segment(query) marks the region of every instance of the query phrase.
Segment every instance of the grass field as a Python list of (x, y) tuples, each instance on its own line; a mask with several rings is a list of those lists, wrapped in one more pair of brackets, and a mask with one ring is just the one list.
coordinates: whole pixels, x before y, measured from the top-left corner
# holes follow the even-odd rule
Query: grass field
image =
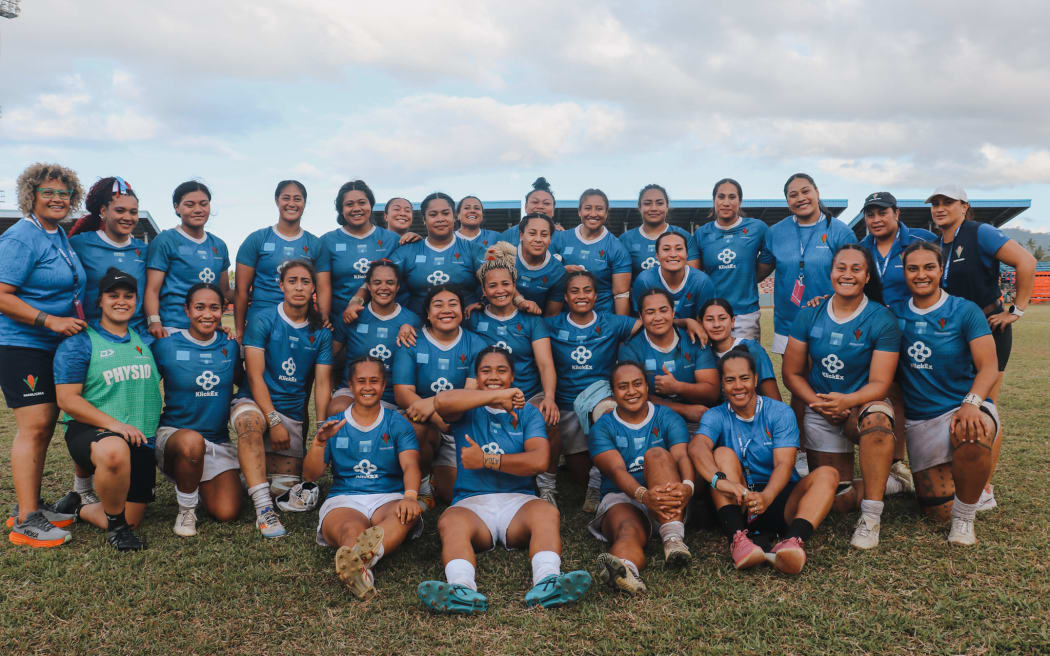
[[(333, 551), (315, 545), (316, 513), (283, 516), (290, 534), (281, 540), (263, 541), (254, 527), (249, 503), (240, 521), (222, 526), (202, 516), (197, 538), (176, 538), (170, 530), (177, 510), (172, 485), (162, 481), (140, 533), (150, 542), (147, 551), (122, 556), (109, 547), (99, 530), (79, 523), (70, 544), (50, 551), (0, 545), (0, 652), (10, 654), (447, 654), (817, 654), (1050, 654), (1050, 537), (1048, 427), (1050, 423), (1050, 306), (1033, 307), (1015, 327), (1014, 350), (1001, 404), (1006, 436), (995, 486), (1001, 508), (978, 517), (976, 548), (948, 548), (945, 529), (920, 520), (912, 498), (892, 498), (884, 513), (881, 546), (873, 553), (861, 553), (848, 547), (856, 515), (831, 517), (808, 542), (809, 562), (800, 578), (784, 578), (767, 566), (741, 575), (731, 568), (723, 537), (707, 530), (686, 536), (695, 561), (685, 573), (664, 571), (656, 543), (649, 548), (650, 566), (642, 573), (651, 591), (641, 598), (626, 598), (597, 587), (578, 606), (552, 611), (525, 608), (522, 597), (531, 583), (527, 553), (498, 550), (479, 557), (478, 581), (492, 608), (485, 617), (446, 617), (427, 614), (414, 596), (417, 582), (443, 576), (434, 514), (428, 514), (424, 537), (383, 561), (377, 568), (378, 597), (365, 605), (353, 599), (331, 570)], [(601, 546), (585, 532), (580, 492), (562, 480), (564, 569), (591, 568)], [(55, 435), (43, 478), (46, 498), (55, 499), (72, 485), (71, 464), (61, 435)], [(9, 410), (2, 409), (0, 499), (13, 504), (7, 451), (15, 429)], [(764, 335), (771, 339), (770, 316), (765, 316)]]

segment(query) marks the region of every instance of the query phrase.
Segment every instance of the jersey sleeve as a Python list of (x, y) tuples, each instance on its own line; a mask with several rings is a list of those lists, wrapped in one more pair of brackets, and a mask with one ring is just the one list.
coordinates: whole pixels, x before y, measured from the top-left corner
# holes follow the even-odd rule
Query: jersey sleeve
[(772, 436), (773, 448), (792, 447), (799, 448), (799, 429), (793, 412), (790, 407), (785, 404), (777, 404), (770, 422)]
[(398, 453), (409, 450), (419, 450), (418, 438), (410, 423), (393, 410), (388, 409), (385, 411), (395, 413), (396, 419), (392, 427), (394, 430), (395, 447)]
[[(696, 370), (712, 369), (717, 370), (718, 365), (716, 357), (713, 350), (709, 345), (701, 347), (699, 344), (692, 344), (696, 349)], [(687, 333), (685, 337), (680, 337), (680, 339), (689, 339)]]
[(632, 265), (629, 253), (620, 240), (614, 238), (610, 241), (611, 245), (610, 250), (610, 265), (613, 274), (628, 273), (632, 273)]
[(349, 329), (349, 325), (343, 321), (341, 312), (332, 323), (331, 336), (332, 334), (332, 342), (337, 343), (346, 344), (348, 339)]
[(981, 254), (985, 259), (990, 261), (995, 259), (995, 255), (1001, 247), (1011, 240), (1009, 237), (999, 229), (987, 223), (979, 223), (977, 233), (978, 246)]
[(53, 368), (54, 381), (56, 385), (61, 384), (84, 384), (91, 357), (91, 346), (90, 339), (84, 331), (61, 341), (55, 353)]
[(696, 242), (684, 229), (680, 232), (686, 238), (687, 250), (687, 260), (691, 261), (700, 259), (700, 252)]
[(641, 362), (640, 356), (636, 352), (633, 345), (633, 340), (622, 343), (619, 348), (618, 353), (617, 362), (624, 362), (628, 361)]
[(803, 307), (799, 312), (790, 329), (789, 336), (805, 343), (808, 343), (809, 332), (818, 312), (825, 311), (823, 303), (816, 307)]
[(519, 418), (522, 422), (523, 434), (524, 441), (534, 438), (541, 437), (545, 439), (549, 439), (544, 421), (542, 415), (534, 406), (526, 405), (523, 412), (519, 411)]
[(249, 267), (256, 268), (258, 263), (261, 237), (260, 231), (257, 230), (248, 236), (238, 249), (236, 259), (237, 264), (241, 264)]
[(401, 346), (395, 348), (392, 381), (392, 385), (408, 385), (415, 386), (415, 374), (414, 370), (415, 364), (415, 347), (409, 347)]
[(231, 263), (229, 257), (228, 247), (224, 241), (218, 237), (212, 236), (217, 244), (216, 248), (222, 253), (222, 267), (224, 270), (229, 269)]
[(635, 313), (639, 312), (638, 300), (639, 300), (644, 292), (645, 292), (643, 276), (645, 272), (636, 277), (632, 285), (631, 292), (631, 306)]
[(712, 279), (705, 273), (697, 271), (702, 276), (700, 284), (698, 288), (698, 296), (697, 305), (698, 307), (716, 296), (716, 290)]
[(321, 365), (332, 365), (334, 361), (332, 354), (332, 332), (325, 328), (323, 328), (316, 332), (320, 342), (317, 355), (316, 364)]
[(777, 380), (771, 359), (764, 349), (757, 343), (747, 345), (756, 365), (759, 382), (770, 379)]
[(961, 303), (962, 317), (961, 321), (962, 329), (962, 333), (967, 343), (982, 336), (991, 334), (991, 330), (985, 317), (978, 306), (974, 303), (970, 301), (965, 301)]
[(550, 337), (550, 333), (545, 322), (541, 318), (534, 315), (529, 315), (531, 318), (531, 341), (534, 342), (541, 339), (546, 339)]
[(634, 317), (619, 315), (610, 315), (615, 322), (616, 333), (618, 337), (618, 341), (625, 341), (629, 339), (634, 328), (636, 321)]
[(253, 347), (265, 349), (269, 340), (270, 330), (271, 326), (269, 313), (263, 313), (253, 318), (246, 327), (243, 343), (245, 347)]
[(877, 321), (874, 327), (877, 332), (877, 337), (874, 349), (880, 351), (884, 351), (897, 353), (900, 349), (901, 335), (901, 331), (893, 317), (891, 311), (884, 307), (880, 307)]
[(23, 285), (36, 265), (38, 254), (34, 247), (10, 236), (5, 239), (0, 239), (0, 283), (8, 284), (17, 288)]
[(592, 426), (588, 440), (588, 447), (592, 459), (598, 455), (607, 451), (616, 450), (615, 439), (611, 426), (611, 421), (598, 421)]
[(857, 243), (857, 238), (854, 232), (847, 227), (845, 223), (836, 219), (832, 219), (833, 223), (836, 227), (834, 236), (836, 249), (847, 243)]
[(548, 293), (548, 298), (560, 302), (564, 302), (566, 287), (566, 280), (567, 276), (563, 267), (556, 267), (551, 275), (557, 279)]
[(664, 441), (668, 448), (677, 444), (683, 444), (688, 443), (690, 438), (686, 424), (683, 418), (673, 411), (666, 411), (664, 423)]
[(148, 246), (147, 261), (147, 269), (151, 269), (163, 271), (167, 272), (170, 266), (171, 252), (170, 240), (166, 232), (161, 234)]
[(312, 236), (312, 238), (309, 242), (309, 247), (314, 253), (313, 260), (316, 272), (331, 272), (331, 262), (326, 242), (316, 236)]
[(715, 447), (723, 445), (723, 430), (722, 413), (713, 408), (702, 415), (697, 432), (709, 438)]
[(760, 249), (758, 256), (758, 262), (766, 264), (775, 264), (776, 260), (773, 249), (772, 240), (773, 230), (767, 228), (763, 236), (762, 246)]

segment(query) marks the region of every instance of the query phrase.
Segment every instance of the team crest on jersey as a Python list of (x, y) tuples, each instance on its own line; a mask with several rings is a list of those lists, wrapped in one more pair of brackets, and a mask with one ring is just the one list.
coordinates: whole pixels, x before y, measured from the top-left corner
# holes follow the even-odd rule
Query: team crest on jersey
[(601, 334), (601, 328), (600, 326), (596, 326), (595, 329), (596, 334), (600, 336)]
[(659, 437), (659, 429), (657, 426), (653, 426), (652, 433), (655, 437)]
[(862, 332), (859, 328), (854, 331), (855, 337), (859, 340), (861, 336)]
[(135, 346), (136, 350), (138, 351), (140, 355), (143, 353), (142, 347), (140, 346)]
[(517, 429), (518, 425), (519, 422), (517, 417), (513, 415), (512, 414), (510, 421), (512, 428)]
[(827, 242), (827, 233), (823, 233), (825, 234), (822, 234), (821, 239), (822, 244), (826, 244)]
[(213, 254), (217, 255), (217, 247), (213, 246), (212, 245), (211, 249), (213, 253)]
[(460, 357), (461, 363), (465, 363), (466, 359), (466, 355), (464, 354), (460, 354)]
[(228, 352), (226, 347), (223, 347), (222, 346), (221, 351), (224, 357), (228, 357)]
[(742, 234), (746, 235), (748, 232), (748, 228), (743, 228), (742, 230)]
[(457, 261), (460, 257), (460, 253), (456, 252), (458, 253), (454, 253), (454, 257)]
[(685, 353), (683, 354), (687, 362), (691, 362), (691, 356), (689, 353)]
[(310, 334), (308, 338), (308, 340), (311, 345), (313, 344), (315, 340), (315, 336), (314, 334)]
[(765, 427), (764, 429), (767, 436), (771, 441), (772, 438), (771, 433), (768, 427)]
[(523, 328), (521, 323), (517, 323), (516, 325), (516, 329), (520, 334), (523, 330)]
[(388, 443), (390, 438), (390, 437), (388, 433), (384, 433), (382, 436), (382, 439), (384, 443)]
[(963, 246), (958, 246), (956, 250), (956, 256), (961, 258), (963, 250)]
[(308, 254), (308, 250), (309, 250), (308, 246), (305, 246), (304, 244), (303, 249), (304, 254)]
[(141, 256), (141, 250), (137, 248), (135, 250), (136, 256)]
[(687, 292), (686, 295), (686, 300), (691, 300), (692, 296), (692, 294)]
[(377, 239), (377, 245), (378, 247), (382, 247), (383, 243), (382, 239)]
[(604, 249), (600, 249), (599, 251), (599, 255), (600, 257), (604, 257), (605, 253)]
[(946, 318), (941, 317), (939, 320), (939, 325), (942, 330), (945, 328), (946, 322)]

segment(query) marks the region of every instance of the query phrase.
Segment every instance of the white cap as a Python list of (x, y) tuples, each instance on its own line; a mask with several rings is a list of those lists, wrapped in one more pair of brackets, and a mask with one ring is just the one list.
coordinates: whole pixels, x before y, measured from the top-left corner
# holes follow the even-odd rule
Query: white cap
[(968, 198), (966, 193), (962, 186), (957, 184), (945, 184), (937, 187), (931, 195), (926, 199), (925, 203), (931, 203), (932, 199), (937, 196), (944, 196), (948, 198), (964, 202), (968, 202)]

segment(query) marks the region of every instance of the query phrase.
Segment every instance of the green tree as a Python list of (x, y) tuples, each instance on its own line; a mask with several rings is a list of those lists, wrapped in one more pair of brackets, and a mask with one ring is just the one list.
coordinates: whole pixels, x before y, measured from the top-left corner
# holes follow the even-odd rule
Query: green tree
[(1050, 254), (1042, 245), (1036, 244), (1032, 238), (1029, 238), (1024, 246), (1030, 251), (1037, 261), (1044, 261), (1050, 259)]

